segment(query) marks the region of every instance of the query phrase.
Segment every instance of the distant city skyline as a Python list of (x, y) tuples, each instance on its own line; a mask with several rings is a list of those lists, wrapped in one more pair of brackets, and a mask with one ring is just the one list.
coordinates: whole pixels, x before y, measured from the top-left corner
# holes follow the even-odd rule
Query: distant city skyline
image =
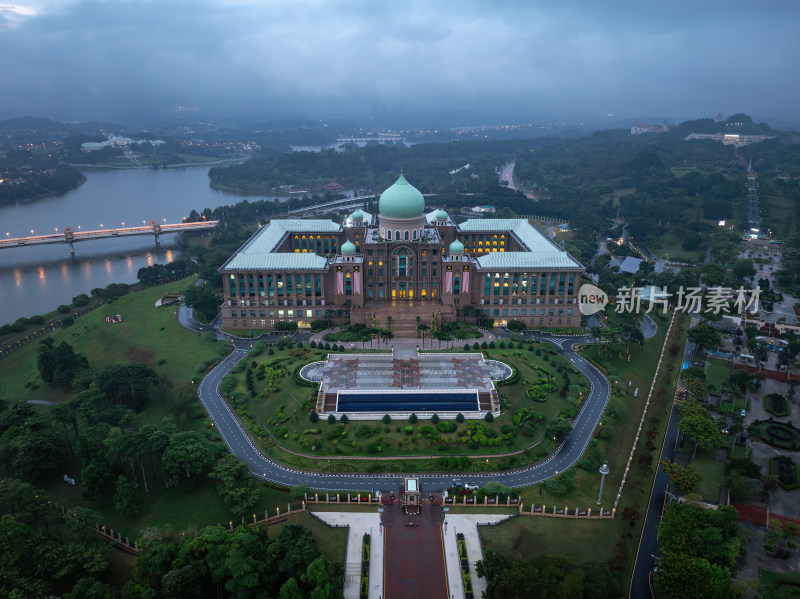
[(554, 119), (598, 123), (653, 116), (678, 120), (744, 112), (759, 120), (792, 124), (800, 120), (796, 103), (800, 90), (794, 62), (800, 48), (794, 29), (800, 20), (800, 6), (796, 2), (684, 1), (649, 6), (634, 1), (539, 3), (504, 1), (490, 5), (476, 1), (390, 4), (355, 0), (348, 2), (313, 0), (167, 0), (159, 3), (146, 0), (14, 0), (0, 5), (0, 64), (3, 92), (0, 102), (0, 118), (29, 114), (64, 120), (117, 119), (170, 113), (204, 117), (248, 115), (264, 118), (342, 118), (359, 120), (416, 114), (463, 115), (464, 124), (507, 115), (506, 122)]

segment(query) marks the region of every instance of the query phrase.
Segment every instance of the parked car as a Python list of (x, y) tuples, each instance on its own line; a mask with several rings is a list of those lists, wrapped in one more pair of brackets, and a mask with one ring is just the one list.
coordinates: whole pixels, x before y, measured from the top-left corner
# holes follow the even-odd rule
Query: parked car
[(479, 489), (479, 485), (474, 483), (467, 483), (463, 485), (466, 490), (475, 490)]
[(743, 419), (746, 415), (746, 410), (744, 409), (740, 409), (739, 414)]

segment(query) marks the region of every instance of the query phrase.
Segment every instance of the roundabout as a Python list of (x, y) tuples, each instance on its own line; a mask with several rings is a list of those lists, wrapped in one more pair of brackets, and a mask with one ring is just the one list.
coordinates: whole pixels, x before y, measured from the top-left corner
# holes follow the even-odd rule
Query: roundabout
[[(403, 474), (314, 473), (281, 465), (266, 457), (256, 446), (219, 391), (220, 381), (241, 361), (246, 358), (255, 341), (254, 339), (239, 339), (217, 331), (218, 337), (230, 340), (234, 350), (202, 379), (198, 391), (199, 398), (231, 452), (248, 464), (254, 476), (269, 482), (292, 487), (305, 484), (312, 489), (354, 491), (371, 489), (383, 491), (397, 490), (403, 481)], [(534, 485), (569, 469), (579, 461), (594, 432), (609, 400), (610, 384), (600, 371), (573, 350), (576, 345), (590, 342), (588, 336), (548, 337), (547, 342), (553, 345), (587, 379), (589, 386), (588, 393), (573, 421), (573, 430), (555, 449), (547, 459), (532, 466), (510, 471), (479, 473), (414, 473), (427, 492), (441, 491), (452, 485), (454, 477), (479, 485), (495, 480), (512, 488)], [(197, 331), (200, 326), (191, 319), (191, 312), (182, 306), (179, 321), (185, 326)]]

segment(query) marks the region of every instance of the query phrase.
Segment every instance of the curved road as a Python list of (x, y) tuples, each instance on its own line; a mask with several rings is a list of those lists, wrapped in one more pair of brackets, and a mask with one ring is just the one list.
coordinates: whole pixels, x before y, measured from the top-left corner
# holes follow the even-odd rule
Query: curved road
[[(218, 390), (219, 382), (241, 360), (245, 358), (254, 340), (230, 338), (235, 349), (200, 382), (198, 396), (231, 451), (249, 465), (254, 475), (267, 481), (290, 486), (305, 484), (314, 489), (325, 490), (359, 490), (378, 489), (382, 491), (397, 490), (402, 483), (402, 475), (385, 475), (342, 473), (314, 473), (285, 467), (267, 458), (256, 447)], [(452, 485), (454, 479), (480, 484), (492, 481), (498, 481), (511, 487), (521, 487), (537, 484), (571, 468), (579, 459), (590, 440), (608, 402), (610, 389), (609, 382), (599, 370), (576, 353), (572, 348), (577, 344), (589, 342), (591, 338), (584, 336), (546, 338), (589, 380), (589, 392), (573, 422), (573, 431), (547, 460), (527, 468), (511, 471), (486, 473), (414, 474), (424, 486), (426, 491), (440, 491)], [(191, 321), (191, 312), (181, 307), (180, 322), (197, 332), (200, 325)]]

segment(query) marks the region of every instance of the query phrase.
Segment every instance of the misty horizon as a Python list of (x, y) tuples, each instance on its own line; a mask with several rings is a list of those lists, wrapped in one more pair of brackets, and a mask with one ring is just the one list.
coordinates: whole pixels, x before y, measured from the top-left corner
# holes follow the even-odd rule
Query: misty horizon
[(133, 0), (112, 3), (89, 0), (21, 0), (0, 6), (0, 62), (4, 76), (0, 117), (35, 115), (63, 121), (153, 119), (164, 117), (251, 119), (343, 119), (361, 124), (441, 115), (448, 125), (558, 120), (572, 123), (611, 124), (652, 115), (674, 121), (746, 112), (756, 120), (792, 126), (799, 118), (796, 105), (800, 84), (791, 74), (800, 44), (794, 32), (800, 6), (790, 2), (777, 2), (761, 7), (745, 2), (672, 3), (655, 9), (624, 0), (601, 4), (568, 1), (555, 7), (505, 1), (492, 8), (477, 2), (414, 3), (397, 9), (357, 0), (352, 2), (219, 0), (154, 2)]

